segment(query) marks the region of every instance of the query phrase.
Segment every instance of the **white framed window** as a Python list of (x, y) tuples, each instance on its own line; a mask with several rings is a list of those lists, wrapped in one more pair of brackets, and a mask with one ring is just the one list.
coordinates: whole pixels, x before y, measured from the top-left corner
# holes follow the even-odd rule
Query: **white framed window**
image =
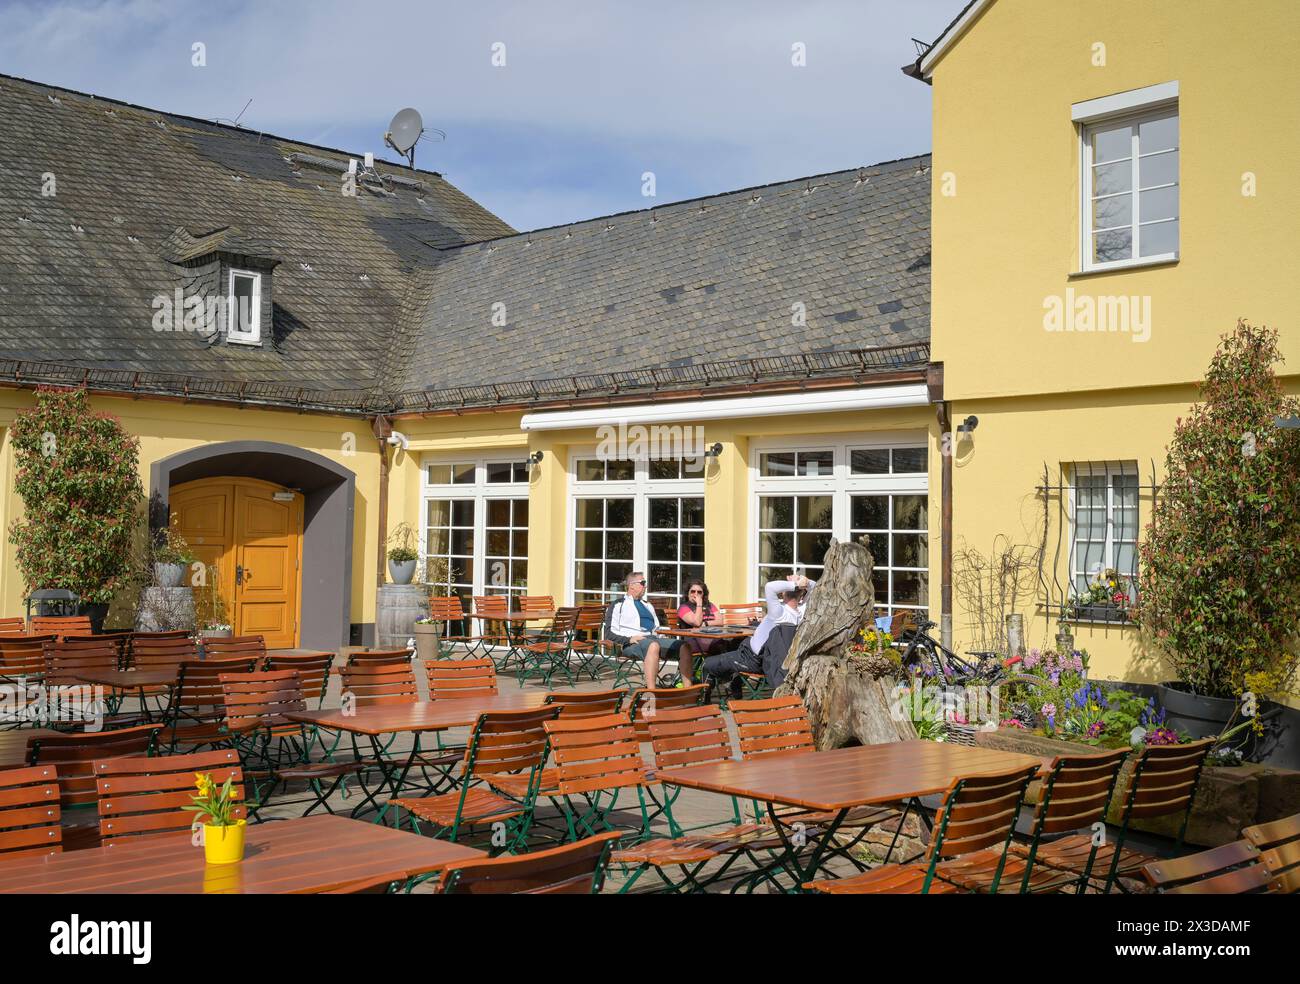
[(228, 341), (244, 344), (259, 344), (261, 328), (261, 295), (262, 275), (257, 272), (232, 268), (229, 272), (226, 297), (227, 305), (227, 323), (226, 328)]
[(458, 594), (467, 605), (472, 595), (506, 594), (513, 597), (527, 593), (528, 565), (528, 467), (525, 459), (513, 456), (479, 458), (461, 455), (426, 455), (422, 461), (420, 546), (430, 590), (437, 594)]
[(1136, 602), (1136, 579), (1138, 570), (1139, 476), (1136, 461), (1117, 462), (1077, 463), (1070, 467), (1070, 513), (1071, 519), (1070, 564), (1071, 585), (1076, 595), (1084, 594), (1103, 571), (1112, 570), (1128, 581), (1128, 600)]
[(1177, 82), (1074, 105), (1073, 119), (1080, 126), (1082, 269), (1092, 271), (1176, 260), (1179, 256), (1180, 228), (1180, 151)]
[(772, 441), (756, 442), (751, 465), (752, 495), (751, 565), (757, 597), (767, 581), (786, 578), (795, 569), (819, 579), (832, 536), (840, 540), (866, 538), (875, 562), (873, 578), (877, 606), (889, 613), (908, 608), (926, 616), (929, 602), (928, 447), (925, 433), (859, 439), (807, 440), (797, 447)]
[(604, 603), (624, 594), (626, 576), (634, 570), (646, 571), (651, 601), (676, 608), (689, 579), (704, 576), (704, 459), (606, 460), (590, 452), (575, 452), (570, 458), (570, 592), (573, 604)]

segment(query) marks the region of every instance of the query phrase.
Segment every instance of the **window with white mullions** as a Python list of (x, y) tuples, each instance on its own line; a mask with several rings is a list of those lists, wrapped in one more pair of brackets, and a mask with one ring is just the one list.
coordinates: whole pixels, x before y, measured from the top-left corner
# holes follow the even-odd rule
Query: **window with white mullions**
[(1139, 516), (1138, 500), (1139, 490), (1136, 462), (1114, 463), (1085, 463), (1074, 466), (1071, 488), (1072, 527), (1071, 548), (1071, 583), (1076, 595), (1085, 595), (1105, 572), (1112, 571), (1128, 583), (1122, 590), (1130, 603), (1136, 601), (1137, 547)]
[(527, 593), (528, 507), (527, 464), (522, 458), (472, 459), (430, 455), (423, 461), (422, 478), (421, 555), (431, 593), (459, 595), (469, 607), (470, 596), (486, 594), (520, 595)]
[(1085, 270), (1134, 262), (1177, 258), (1179, 249), (1179, 118), (1176, 106), (1083, 126), (1083, 153), (1085, 206), (1083, 216)]
[(833, 495), (760, 495), (759, 500), (759, 540), (758, 597), (762, 597), (762, 586), (772, 580), (783, 580), (795, 571), (801, 571), (813, 581), (820, 578), (825, 556), (833, 535)]
[(704, 459), (606, 460), (580, 453), (572, 459), (571, 509), (573, 537), (571, 551), (572, 593), (574, 604), (605, 603), (624, 594), (626, 576), (634, 570), (645, 571), (649, 584), (649, 596), (657, 605), (676, 608), (688, 580), (704, 575)]
[(892, 614), (899, 610), (916, 610), (923, 619), (928, 606), (929, 576), (928, 494), (850, 494), (850, 536), (855, 540), (865, 538), (874, 561), (873, 580), (877, 606)]

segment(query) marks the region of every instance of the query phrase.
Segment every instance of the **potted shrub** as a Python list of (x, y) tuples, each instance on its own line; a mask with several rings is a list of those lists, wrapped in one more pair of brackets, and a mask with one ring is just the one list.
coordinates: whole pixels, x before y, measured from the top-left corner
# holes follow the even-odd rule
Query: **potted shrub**
[(100, 631), (112, 597), (133, 582), (132, 541), (145, 498), (139, 475), (138, 443), (113, 416), (92, 410), (86, 391), (42, 387), (36, 390), (34, 407), (17, 412), (12, 430), (16, 469), (13, 485), (23, 502), (25, 515), (11, 524), (7, 535), (16, 548), (16, 562), (29, 592), (38, 589), (68, 589), (81, 599), (81, 612), (89, 616), (94, 631)]
[(227, 778), (222, 786), (217, 787), (210, 773), (195, 773), (195, 783), (198, 793), (190, 796), (194, 804), (182, 808), (196, 814), (192, 827), (200, 831), (207, 864), (230, 864), (243, 859), (246, 822), (243, 816), (246, 808), (234, 795), (233, 776)]
[(1167, 454), (1165, 479), (1141, 548), (1139, 620), (1153, 647), (1171, 663), (1177, 678), (1162, 684), (1160, 699), (1169, 711), (1170, 724), (1196, 737), (1220, 734), (1243, 698), (1252, 703), (1250, 679), (1277, 694), (1292, 689), (1300, 654), (1295, 643), (1300, 634), (1300, 460), (1300, 433), (1276, 427), (1276, 418), (1300, 416), (1300, 399), (1285, 396), (1272, 367), (1281, 360), (1277, 332), (1240, 323), (1222, 340), (1201, 387), (1202, 399), (1185, 419), (1179, 418)]
[(388, 564), (390, 579), (395, 584), (403, 585), (410, 584), (415, 574), (419, 556), (415, 548), (415, 532), (409, 523), (402, 522), (395, 527), (389, 537)]
[(173, 524), (158, 531), (154, 540), (152, 554), (153, 579), (156, 585), (165, 588), (183, 587), (187, 570), (196, 560), (187, 543)]

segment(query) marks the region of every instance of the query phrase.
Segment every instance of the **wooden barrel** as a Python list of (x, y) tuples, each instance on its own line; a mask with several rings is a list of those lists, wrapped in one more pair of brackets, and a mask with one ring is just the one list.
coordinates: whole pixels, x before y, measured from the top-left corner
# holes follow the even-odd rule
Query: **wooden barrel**
[(376, 620), (376, 648), (387, 649), (406, 647), (414, 635), (414, 622), (428, 614), (428, 602), (427, 589), (422, 585), (385, 584), (378, 589)]

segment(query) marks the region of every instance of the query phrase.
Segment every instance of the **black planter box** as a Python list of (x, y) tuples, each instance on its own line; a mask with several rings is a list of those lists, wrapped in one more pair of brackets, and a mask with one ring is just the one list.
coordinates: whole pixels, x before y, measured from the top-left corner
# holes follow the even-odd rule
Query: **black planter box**
[(1123, 622), (1128, 621), (1128, 614), (1126, 610), (1108, 605), (1082, 605), (1074, 609), (1076, 619), (1086, 621)]

